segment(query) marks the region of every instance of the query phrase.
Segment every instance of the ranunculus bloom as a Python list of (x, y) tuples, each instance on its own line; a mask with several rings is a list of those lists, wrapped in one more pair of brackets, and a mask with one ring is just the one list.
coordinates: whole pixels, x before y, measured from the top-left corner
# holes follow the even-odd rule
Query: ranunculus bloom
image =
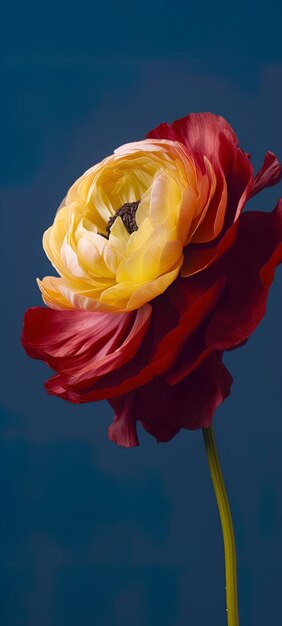
[(50, 308), (36, 307), (26, 311), (23, 335), (23, 345), (31, 357), (44, 360), (57, 373), (45, 384), (50, 393), (75, 403), (108, 399), (115, 411), (115, 419), (109, 430), (110, 439), (124, 446), (137, 445), (136, 420), (159, 441), (169, 440), (182, 428), (196, 429), (209, 426), (215, 409), (229, 393), (232, 378), (222, 363), (223, 351), (239, 346), (246, 341), (264, 315), (268, 292), (277, 264), (282, 260), (282, 202), (271, 212), (241, 212), (246, 201), (265, 187), (275, 184), (281, 179), (281, 166), (273, 153), (267, 152), (261, 171), (254, 177), (249, 155), (240, 148), (234, 131), (222, 117), (207, 113), (190, 115), (171, 124), (162, 124), (149, 133), (146, 140), (122, 146), (112, 155), (90, 169), (74, 183), (58, 211), (53, 224), (44, 235), (43, 248), (61, 277), (45, 277), (39, 284), (44, 301)]

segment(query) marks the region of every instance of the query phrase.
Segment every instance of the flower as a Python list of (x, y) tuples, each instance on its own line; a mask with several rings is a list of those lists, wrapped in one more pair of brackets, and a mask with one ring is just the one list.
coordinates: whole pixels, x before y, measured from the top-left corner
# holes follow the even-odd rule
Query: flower
[(242, 211), (247, 200), (265, 187), (278, 183), (281, 177), (281, 167), (274, 153), (267, 152), (261, 171), (254, 177), (249, 155), (240, 148), (235, 132), (223, 118), (209, 113), (189, 115), (171, 124), (162, 124), (149, 133), (145, 140), (125, 145), (81, 176), (72, 186), (57, 213), (53, 225), (46, 232), (43, 239), (44, 250), (61, 277), (46, 277), (38, 283), (47, 307), (33, 307), (26, 312), (22, 340), (28, 355), (45, 361), (56, 373), (46, 384), (48, 392), (75, 403), (108, 399), (115, 412), (115, 418), (109, 430), (110, 439), (124, 446), (138, 445), (136, 420), (159, 441), (167, 441), (182, 428), (196, 429), (209, 426), (215, 409), (229, 395), (232, 379), (222, 362), (223, 352), (244, 344), (264, 315), (268, 291), (274, 276), (275, 268), (282, 258), (282, 201), (272, 212)]

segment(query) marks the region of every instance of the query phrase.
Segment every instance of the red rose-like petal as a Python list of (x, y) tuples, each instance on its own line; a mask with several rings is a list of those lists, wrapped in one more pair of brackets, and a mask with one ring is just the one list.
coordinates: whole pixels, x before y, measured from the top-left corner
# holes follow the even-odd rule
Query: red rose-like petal
[[(181, 272), (183, 277), (192, 275), (207, 267), (213, 263), (229, 249), (235, 241), (237, 234), (238, 220), (228, 228), (222, 235), (217, 242), (210, 245), (201, 246), (193, 245), (189, 245), (184, 252), (184, 260)], [(253, 186), (249, 194), (249, 198), (260, 192), (263, 188), (277, 184), (281, 180), (282, 168), (276, 156), (271, 152), (267, 152), (265, 156), (264, 162), (262, 167), (255, 178)]]
[(253, 169), (247, 154), (240, 149), (238, 140), (232, 128), (223, 117), (208, 113), (199, 113), (186, 116), (170, 124), (163, 123), (148, 133), (147, 137), (165, 139), (176, 141), (183, 143), (188, 151), (202, 168), (204, 163), (203, 158), (207, 157), (212, 164), (217, 177), (217, 190), (212, 200), (206, 217), (199, 228), (205, 230), (206, 226), (206, 220), (212, 221), (216, 218), (220, 196), (221, 196), (224, 176), (227, 186), (227, 206), (225, 219), (224, 230), (230, 226), (239, 215), (253, 186)]
[(208, 113), (193, 113), (177, 120), (170, 124), (166, 123), (162, 123), (147, 134), (148, 138), (164, 139), (181, 142), (187, 147), (188, 151), (193, 153), (200, 164), (203, 165), (203, 157), (206, 156), (211, 162), (218, 157), (220, 149), (221, 135), (224, 134), (230, 142), (238, 146), (239, 144), (238, 138), (232, 128), (223, 117)]
[(136, 420), (140, 421), (145, 429), (159, 441), (169, 441), (181, 428), (196, 429), (210, 426), (215, 409), (229, 395), (232, 378), (217, 354), (214, 353), (208, 357), (187, 377), (180, 383), (173, 385), (168, 384), (164, 377), (158, 377), (148, 384), (129, 394), (110, 399), (110, 403), (115, 411), (115, 418), (109, 429), (109, 436), (111, 440), (120, 445), (127, 447), (138, 445), (138, 440), (136, 430)]
[(94, 353), (90, 363), (86, 362), (86, 368), (77, 368), (67, 372), (57, 368), (60, 373), (48, 381), (46, 385), (49, 393), (58, 395), (72, 402), (79, 403), (99, 400), (126, 393), (139, 386), (147, 383), (153, 378), (170, 370), (182, 349), (184, 344), (202, 322), (213, 310), (224, 286), (224, 278), (221, 278), (205, 290), (199, 290), (198, 287), (183, 281), (175, 284), (169, 294), (156, 299), (152, 304), (152, 314), (149, 327), (144, 341), (132, 360), (127, 359), (125, 364), (114, 362), (110, 370), (102, 373), (97, 365)]
[(25, 314), (22, 342), (29, 356), (40, 359), (48, 363), (50, 367), (62, 373), (67, 377), (82, 372), (87, 376), (89, 369), (95, 368), (95, 372), (104, 375), (116, 367), (120, 367), (133, 357), (140, 346), (149, 324), (151, 312), (151, 307), (149, 304), (131, 313), (123, 313), (115, 315), (78, 310), (62, 311), (39, 307), (30, 308)]
[[(201, 113), (197, 114), (191, 114), (170, 124), (164, 123), (148, 133), (147, 137), (174, 140), (184, 144), (189, 154), (193, 155), (201, 167), (203, 167), (203, 156), (207, 157), (212, 164), (217, 176), (217, 190), (207, 213), (207, 219), (211, 221), (215, 219), (222, 190), (222, 176), (224, 175), (227, 187), (227, 206), (224, 227), (221, 234), (216, 241), (198, 245), (194, 243), (188, 245), (184, 252), (185, 256), (181, 274), (185, 276), (189, 276), (202, 270), (212, 263), (234, 243), (237, 227), (237, 220), (247, 199), (260, 192), (263, 188), (277, 184), (281, 178), (282, 169), (276, 156), (271, 152), (267, 152), (262, 167), (255, 178), (253, 178), (253, 169), (247, 154), (240, 149), (238, 140), (232, 128), (223, 117), (214, 115), (210, 113)], [(205, 219), (200, 228), (206, 229)], [(198, 240), (201, 241), (201, 233), (199, 229), (198, 234)]]
[(249, 197), (254, 196), (266, 187), (275, 185), (281, 180), (282, 168), (275, 154), (269, 151), (268, 151), (265, 156), (263, 164), (261, 168), (255, 178), (253, 186)]
[(187, 277), (192, 276), (204, 269), (213, 263), (227, 251), (232, 246), (235, 241), (238, 227), (238, 220), (228, 228), (221, 238), (214, 244), (210, 246), (205, 246), (189, 245), (185, 250), (183, 264), (181, 270), (181, 277)]
[(209, 347), (222, 350), (231, 348), (239, 344), (250, 336), (264, 315), (269, 288), (273, 280), (275, 268), (282, 261), (282, 201), (280, 201), (273, 213), (259, 212), (247, 212), (241, 216), (236, 242), (226, 255), (204, 272), (201, 278), (211, 283), (222, 275), (226, 276), (226, 287), (216, 307), (206, 334), (206, 342)]

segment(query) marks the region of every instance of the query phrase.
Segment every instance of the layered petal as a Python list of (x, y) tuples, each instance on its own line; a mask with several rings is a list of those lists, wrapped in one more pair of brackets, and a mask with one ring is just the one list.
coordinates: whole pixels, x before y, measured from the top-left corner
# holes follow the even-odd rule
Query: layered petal
[[(50, 394), (58, 395), (69, 401), (79, 403), (104, 399), (126, 393), (148, 382), (154, 378), (171, 370), (182, 352), (183, 348), (197, 329), (200, 323), (206, 319), (212, 311), (224, 287), (224, 279), (220, 279), (208, 289), (204, 291), (179, 281), (169, 295), (161, 297), (152, 303), (152, 311), (150, 317), (146, 315), (146, 327), (142, 324), (142, 343), (138, 345), (138, 349), (134, 354), (134, 358), (128, 357), (126, 361), (122, 361), (115, 358), (110, 359), (110, 348), (107, 354), (107, 361), (111, 366), (107, 369), (100, 367), (99, 352), (96, 356), (93, 347), (93, 358), (88, 358), (86, 366), (81, 368), (77, 363), (69, 369), (62, 368), (59, 361), (55, 361), (48, 355), (48, 361), (59, 373), (48, 381), (46, 386)], [(26, 322), (27, 328), (33, 325), (33, 321), (29, 312)], [(126, 340), (122, 346), (122, 354), (128, 354), (128, 346)], [(44, 345), (44, 327), (41, 331), (41, 340)], [(122, 317), (120, 324), (127, 323), (127, 317)], [(200, 355), (195, 354), (195, 365)], [(25, 343), (26, 347), (29, 341), (27, 337)], [(97, 317), (97, 312), (91, 317)], [(89, 323), (93, 324), (90, 316)], [(192, 362), (189, 367), (194, 367)]]
[(72, 311), (57, 311), (39, 308), (31, 309), (26, 313), (23, 340), (27, 352), (32, 356), (46, 361), (58, 374), (50, 379), (46, 385), (49, 392), (75, 403), (93, 401), (127, 394), (137, 388), (146, 385), (155, 378), (165, 375), (169, 383), (176, 384), (182, 381), (214, 350), (229, 349), (242, 343), (253, 331), (264, 314), (268, 291), (276, 264), (282, 259), (281, 203), (273, 213), (245, 213), (241, 219), (236, 242), (231, 249), (205, 270), (188, 279), (178, 279), (166, 293), (136, 312), (112, 315), (94, 312)]
[(220, 234), (214, 225), (221, 215), (223, 229), (228, 228), (239, 216), (253, 186), (253, 169), (247, 154), (240, 149), (238, 140), (232, 128), (223, 117), (214, 115), (210, 113), (200, 113), (198, 114), (191, 114), (176, 121), (171, 124), (164, 123), (148, 133), (148, 138), (165, 139), (181, 142), (186, 148), (188, 155), (192, 155), (202, 169), (205, 157), (209, 160), (216, 174), (217, 185), (206, 216), (197, 234), (196, 243), (204, 243), (212, 240)]
[(58, 311), (40, 307), (36, 307), (26, 310), (22, 338), (23, 344), (29, 356), (43, 360), (53, 369), (59, 371), (65, 380), (70, 380), (72, 376), (83, 375), (87, 378), (90, 370), (93, 375), (104, 376), (113, 369), (122, 366), (134, 356), (140, 345), (147, 330), (151, 314), (151, 305), (146, 305), (136, 312), (112, 315), (75, 310), (71, 311)]
[(209, 426), (216, 408), (229, 395), (232, 382), (232, 378), (222, 363), (219, 354), (213, 353), (202, 362), (192, 373), (179, 383), (175, 385), (168, 384), (165, 377), (157, 377), (150, 383), (129, 394), (110, 399), (110, 403), (115, 411), (115, 418), (109, 429), (109, 439), (122, 446), (131, 447), (138, 444), (138, 440), (135, 422), (140, 421), (145, 429), (159, 441), (165, 442), (171, 439), (181, 428), (196, 429)]
[(257, 175), (255, 177), (253, 186), (249, 195), (251, 197), (257, 194), (266, 187), (272, 186), (278, 184), (281, 179), (282, 172), (282, 168), (280, 163), (278, 159), (274, 153), (268, 151), (265, 156), (263, 164)]
[(269, 288), (274, 277), (275, 268), (282, 261), (282, 201), (280, 201), (272, 213), (260, 212), (248, 212), (242, 215), (235, 243), (226, 255), (207, 270), (206, 276), (201, 277), (210, 282), (217, 280), (221, 276), (226, 276), (226, 287), (218, 302), (207, 330), (206, 339), (207, 345), (213, 348), (225, 350), (239, 345), (251, 335), (262, 318), (265, 312)]
[[(202, 175), (198, 171), (196, 182), (193, 168), (182, 145), (170, 141), (162, 142), (145, 140), (122, 146), (112, 155), (86, 172), (74, 183), (57, 212), (53, 225), (44, 234), (43, 245), (47, 255), (60, 276), (56, 277), (46, 277), (38, 283), (44, 302), (52, 309), (80, 309), (88, 311), (111, 312), (116, 313), (135, 310), (165, 291), (178, 275), (183, 261), (182, 249), (195, 214), (206, 202), (208, 195), (212, 193), (214, 177), (207, 164), (208, 174)], [(200, 197), (192, 187), (198, 185), (206, 190)]]

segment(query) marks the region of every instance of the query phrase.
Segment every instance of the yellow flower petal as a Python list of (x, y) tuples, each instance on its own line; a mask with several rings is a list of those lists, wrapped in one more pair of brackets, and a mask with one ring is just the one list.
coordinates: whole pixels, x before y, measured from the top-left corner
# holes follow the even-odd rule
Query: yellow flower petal
[[(213, 188), (213, 175), (207, 163), (207, 175), (198, 172), (181, 144), (171, 141), (150, 139), (121, 146), (115, 153), (88, 170), (72, 185), (55, 217), (54, 224), (44, 233), (43, 244), (47, 255), (60, 276), (56, 277), (47, 277), (38, 282), (44, 301), (52, 308), (78, 308), (94, 311), (98, 310), (115, 312), (135, 309), (162, 293), (176, 278), (183, 262), (182, 246), (188, 241), (196, 221), (201, 219), (198, 189), (197, 185), (205, 189), (207, 199), (211, 196)], [(122, 207), (121, 212), (109, 222)], [(139, 202), (138, 209), (133, 203)], [(124, 211), (128, 212), (125, 219)]]

